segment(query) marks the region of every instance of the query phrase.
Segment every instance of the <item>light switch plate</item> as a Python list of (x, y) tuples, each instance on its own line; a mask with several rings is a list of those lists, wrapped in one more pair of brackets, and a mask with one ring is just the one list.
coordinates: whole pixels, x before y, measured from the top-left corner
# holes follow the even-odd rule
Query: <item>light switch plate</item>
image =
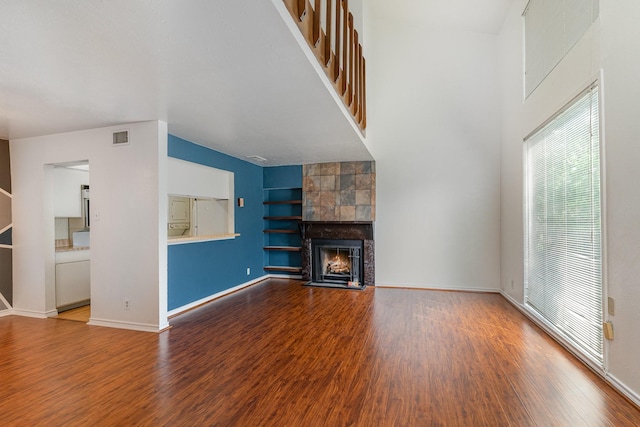
[(609, 296), (607, 300), (608, 310), (608, 314), (611, 315), (615, 315), (615, 307), (614, 298), (610, 297)]

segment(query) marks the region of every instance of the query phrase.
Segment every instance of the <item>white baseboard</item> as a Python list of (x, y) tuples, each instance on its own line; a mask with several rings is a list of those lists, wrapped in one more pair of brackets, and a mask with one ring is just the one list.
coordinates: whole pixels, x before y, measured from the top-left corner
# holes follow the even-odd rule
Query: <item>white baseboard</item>
[(13, 315), (14, 313), (13, 309), (9, 308), (10, 309), (7, 309), (0, 311), (0, 317), (9, 316), (9, 315)]
[(165, 329), (165, 328), (158, 325), (129, 322), (118, 321), (106, 319), (102, 319), (90, 318), (88, 325), (93, 326), (109, 327), (114, 328), (131, 330), (147, 332), (153, 332), (157, 333)]
[(524, 306), (511, 297), (508, 293), (501, 291), (501, 295), (520, 312), (540, 328), (559, 344), (578, 359), (582, 363), (593, 372), (609, 384), (617, 391), (628, 399), (640, 408), (640, 395), (629, 388), (621, 381), (609, 373), (589, 359), (581, 354), (573, 345), (547, 326), (542, 322), (526, 310)]
[(614, 376), (608, 373), (607, 372), (605, 379), (615, 389), (622, 394), (632, 402), (638, 407), (640, 408), (640, 395), (639, 395), (629, 388), (622, 382)]
[(172, 317), (179, 314), (192, 309), (196, 307), (207, 303), (211, 301), (255, 284), (264, 280), (272, 276), (270, 275), (265, 275), (260, 277), (214, 294), (208, 296), (196, 301), (168, 311), (167, 316)]
[(19, 316), (35, 318), (44, 319), (50, 317), (52, 317), (47, 314), (51, 312), (45, 312), (32, 310), (16, 309), (14, 307), (12, 315), (13, 314)]
[(423, 290), (446, 291), (468, 292), (491, 293), (501, 293), (501, 290), (496, 288), (480, 288), (482, 287), (467, 288), (465, 287), (455, 288), (443, 286), (431, 285), (414, 285), (394, 284), (382, 283), (376, 282), (374, 286), (381, 288), (389, 288), (410, 289)]

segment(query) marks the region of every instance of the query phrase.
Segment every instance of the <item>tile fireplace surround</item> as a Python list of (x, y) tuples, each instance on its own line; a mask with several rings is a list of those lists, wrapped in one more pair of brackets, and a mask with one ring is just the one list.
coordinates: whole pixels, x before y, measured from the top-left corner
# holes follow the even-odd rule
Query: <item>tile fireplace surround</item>
[(300, 226), (302, 241), (302, 276), (304, 280), (312, 280), (312, 239), (363, 240), (363, 273), (362, 281), (365, 286), (373, 286), (375, 282), (374, 248), (375, 194), (376, 183), (375, 162), (370, 161), (360, 162), (341, 162), (303, 165), (303, 220)]

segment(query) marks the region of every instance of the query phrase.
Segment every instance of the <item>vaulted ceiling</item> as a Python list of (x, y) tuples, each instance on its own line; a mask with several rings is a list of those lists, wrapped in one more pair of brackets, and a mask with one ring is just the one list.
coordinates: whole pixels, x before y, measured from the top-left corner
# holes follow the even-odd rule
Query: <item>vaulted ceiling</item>
[[(265, 165), (294, 164), (344, 160), (369, 160), (371, 156), (361, 135), (338, 107), (325, 84), (290, 30), (281, 0), (264, 1), (248, 0), (120, 0), (100, 1), (0, 0), (0, 137), (12, 139), (147, 120), (162, 120), (168, 123), (170, 133), (239, 158), (256, 155), (266, 158)], [(449, 25), (470, 25), (473, 30), (496, 32), (509, 0), (463, 0), (399, 1), (373, 0), (376, 12), (399, 18), (407, 13), (430, 24), (430, 14), (437, 10), (442, 19), (457, 16)], [(489, 10), (477, 10), (480, 2)]]

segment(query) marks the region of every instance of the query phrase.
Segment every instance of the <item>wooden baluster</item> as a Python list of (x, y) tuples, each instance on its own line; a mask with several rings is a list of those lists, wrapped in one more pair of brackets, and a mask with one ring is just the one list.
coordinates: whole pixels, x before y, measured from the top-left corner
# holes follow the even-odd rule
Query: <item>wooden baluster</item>
[(353, 44), (354, 34), (353, 15), (350, 13), (348, 13), (348, 32), (349, 36), (348, 53), (348, 71), (347, 75), (348, 77), (347, 88), (345, 96), (345, 101), (347, 106), (350, 107), (353, 101), (353, 92), (354, 70), (354, 51)]
[(299, 21), (303, 20), (306, 13), (306, 0), (297, 0), (296, 3), (296, 15)]
[(321, 34), (320, 25), (321, 25), (320, 18), (321, 17), (320, 12), (321, 4), (321, 0), (315, 0), (314, 4), (313, 15), (312, 39), (312, 45), (317, 47), (320, 40), (320, 32)]
[(348, 0), (343, 0), (343, 49), (342, 72), (342, 82), (340, 94), (341, 96), (345, 95), (347, 87), (348, 73)]
[[(326, 26), (325, 30), (326, 34), (325, 39), (324, 54), (324, 66), (327, 67), (332, 59), (332, 51), (331, 47), (332, 35), (332, 17), (331, 13), (332, 11), (331, 4), (331, 0), (326, 0), (325, 6), (326, 18)], [(331, 79), (331, 70), (328, 70), (330, 75)]]
[(360, 46), (358, 40), (358, 33), (354, 28), (354, 42), (353, 46), (354, 50), (354, 76), (353, 83), (354, 99), (351, 107), (352, 115), (356, 117), (359, 110), (360, 78), (360, 73), (359, 68), (360, 62), (359, 58), (360, 54)]
[(338, 84), (340, 75), (340, 62), (341, 34), (342, 30), (341, 25), (341, 0), (335, 0), (335, 39), (336, 37), (335, 46), (335, 55), (333, 65), (333, 81)]
[(366, 62), (364, 57), (362, 57), (362, 65), (361, 69), (362, 73), (362, 115), (360, 123), (361, 125), (361, 129), (366, 129)]

